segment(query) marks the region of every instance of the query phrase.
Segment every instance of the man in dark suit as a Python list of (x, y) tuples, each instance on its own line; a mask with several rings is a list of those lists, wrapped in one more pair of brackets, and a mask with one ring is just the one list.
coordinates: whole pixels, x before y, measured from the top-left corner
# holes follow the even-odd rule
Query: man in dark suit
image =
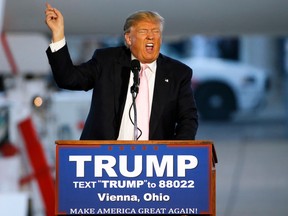
[(91, 60), (80, 65), (73, 65), (69, 53), (64, 34), (64, 20), (60, 11), (47, 4), (46, 11), (46, 22), (52, 33), (52, 43), (46, 52), (53, 72), (54, 79), (59, 87), (72, 90), (83, 90), (87, 91), (93, 89), (93, 93), (90, 110), (80, 139), (87, 140), (133, 140), (133, 120), (132, 122), (129, 108), (132, 102), (130, 95), (130, 87), (133, 83), (133, 76), (130, 66), (131, 59), (138, 59), (142, 65), (144, 64), (148, 65), (149, 95), (150, 110), (149, 135), (149, 140), (190, 140), (195, 139), (198, 126), (198, 119), (197, 110), (191, 86), (192, 69), (180, 62), (160, 54), (160, 49), (162, 41), (162, 36), (164, 20), (158, 13), (149, 11), (140, 11), (133, 14), (127, 18), (124, 27), (124, 36), (126, 46), (96, 50)]

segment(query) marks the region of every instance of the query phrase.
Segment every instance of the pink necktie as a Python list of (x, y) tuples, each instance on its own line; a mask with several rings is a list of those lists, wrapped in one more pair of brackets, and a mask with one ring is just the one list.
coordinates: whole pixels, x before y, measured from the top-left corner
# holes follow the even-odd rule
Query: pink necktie
[(149, 67), (146, 65), (142, 65), (140, 73), (140, 79), (139, 92), (136, 99), (137, 115), (137, 120), (138, 128), (142, 131), (142, 135), (140, 136), (139, 140), (149, 140), (149, 96), (148, 81), (147, 76), (145, 70)]

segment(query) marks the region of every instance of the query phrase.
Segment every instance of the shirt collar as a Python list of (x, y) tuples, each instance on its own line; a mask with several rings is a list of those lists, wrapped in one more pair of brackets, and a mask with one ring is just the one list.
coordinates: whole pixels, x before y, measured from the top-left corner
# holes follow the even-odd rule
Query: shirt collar
[[(150, 70), (150, 71), (154, 73), (155, 71), (156, 73), (156, 66), (157, 60), (153, 61), (152, 63), (146, 64)], [(133, 60), (137, 58), (132, 54), (131, 53), (131, 59)], [(143, 65), (140, 61), (140, 65), (142, 66)]]

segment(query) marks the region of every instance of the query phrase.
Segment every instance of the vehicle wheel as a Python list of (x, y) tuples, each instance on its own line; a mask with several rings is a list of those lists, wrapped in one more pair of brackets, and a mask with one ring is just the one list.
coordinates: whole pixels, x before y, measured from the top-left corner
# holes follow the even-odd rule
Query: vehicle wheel
[(228, 120), (230, 119), (232, 114), (236, 109), (236, 104), (235, 97), (232, 91), (228, 86), (218, 83), (209, 83), (211, 84), (206, 84), (197, 89), (195, 93), (195, 98), (200, 115), (201, 118), (205, 120)]

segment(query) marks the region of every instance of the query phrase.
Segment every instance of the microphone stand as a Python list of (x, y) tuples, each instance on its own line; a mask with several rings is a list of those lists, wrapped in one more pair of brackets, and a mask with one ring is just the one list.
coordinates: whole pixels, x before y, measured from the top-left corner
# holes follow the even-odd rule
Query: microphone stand
[(134, 140), (137, 140), (138, 134), (137, 113), (136, 102), (136, 98), (138, 93), (139, 87), (134, 83), (131, 87), (130, 92), (131, 90), (132, 98), (132, 102), (134, 113)]
[(131, 61), (131, 71), (132, 71), (134, 76), (133, 79), (134, 82), (130, 89), (132, 94), (132, 102), (134, 113), (134, 140), (137, 140), (138, 138), (138, 134), (137, 117), (136, 99), (139, 89), (139, 82), (140, 84), (139, 73), (141, 68), (139, 60), (135, 59)]

